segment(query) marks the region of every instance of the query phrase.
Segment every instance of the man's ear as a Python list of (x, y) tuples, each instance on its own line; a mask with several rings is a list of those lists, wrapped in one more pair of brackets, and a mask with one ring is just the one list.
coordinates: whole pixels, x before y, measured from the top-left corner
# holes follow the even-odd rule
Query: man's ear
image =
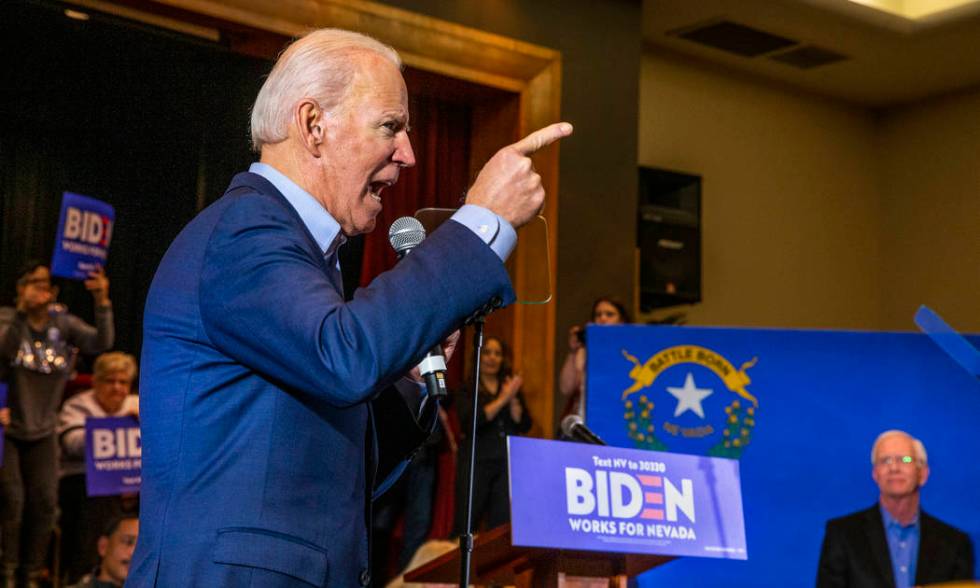
[(924, 465), (919, 466), (918, 473), (918, 486), (920, 487), (924, 486), (928, 479), (930, 472), (929, 466), (926, 464), (922, 464)]
[(109, 541), (108, 537), (104, 536), (100, 536), (98, 540), (97, 547), (97, 551), (100, 558), (104, 558), (108, 550)]
[(294, 124), (298, 132), (298, 136), (304, 148), (314, 157), (319, 157), (319, 147), (325, 140), (325, 114), (316, 102), (311, 99), (303, 99), (297, 106), (294, 115)]

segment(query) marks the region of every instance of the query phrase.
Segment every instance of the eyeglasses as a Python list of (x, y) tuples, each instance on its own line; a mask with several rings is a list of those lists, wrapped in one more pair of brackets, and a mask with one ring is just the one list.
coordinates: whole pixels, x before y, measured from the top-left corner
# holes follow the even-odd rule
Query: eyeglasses
[(890, 466), (894, 464), (903, 465), (907, 465), (915, 463), (916, 461), (913, 456), (905, 455), (889, 455), (880, 457), (875, 461), (875, 465), (882, 466)]
[(36, 277), (34, 278), (22, 278), (17, 282), (19, 286), (24, 286), (22, 287), (31, 286), (43, 290), (49, 290), (53, 287), (50, 279), (45, 277)]

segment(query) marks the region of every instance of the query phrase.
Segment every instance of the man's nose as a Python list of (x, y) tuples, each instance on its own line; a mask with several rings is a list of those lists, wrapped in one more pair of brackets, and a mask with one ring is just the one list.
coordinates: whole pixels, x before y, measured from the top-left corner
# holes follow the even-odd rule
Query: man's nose
[(394, 156), (394, 161), (404, 167), (413, 167), (416, 162), (414, 152), (409, 138), (407, 132), (400, 133)]

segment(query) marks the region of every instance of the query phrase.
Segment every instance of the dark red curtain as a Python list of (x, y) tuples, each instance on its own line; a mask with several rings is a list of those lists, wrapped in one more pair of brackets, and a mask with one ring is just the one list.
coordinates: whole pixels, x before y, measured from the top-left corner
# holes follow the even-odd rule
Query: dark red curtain
[(412, 216), (419, 208), (432, 207), (457, 208), (469, 181), (470, 108), (463, 104), (445, 101), (423, 95), (413, 97), (410, 104), (411, 138), (417, 162), (415, 167), (403, 171), (397, 184), (385, 190), (383, 197), (383, 209), (378, 218), (376, 230), (365, 236), (359, 285), (365, 286), (377, 275), (395, 265), (396, 257), (388, 242), (387, 229), (393, 221), (402, 216)]
[[(396, 256), (388, 241), (388, 228), (395, 219), (404, 216), (412, 216), (419, 209), (428, 207), (457, 208), (470, 180), (469, 175), (471, 108), (463, 102), (446, 100), (422, 94), (413, 96), (410, 102), (411, 139), (417, 162), (415, 167), (403, 170), (399, 180), (393, 187), (386, 189), (383, 195), (383, 208), (374, 231), (365, 235), (359, 280), (359, 286), (365, 286), (379, 274), (393, 267), (396, 262)], [(461, 354), (449, 364), (447, 382), (451, 390), (457, 390), (462, 380), (463, 346), (462, 341), (456, 352)]]
[[(375, 276), (395, 266), (396, 257), (388, 241), (387, 229), (398, 217), (414, 215), (417, 209), (428, 207), (457, 208), (470, 180), (469, 173), (471, 121), (471, 108), (462, 102), (445, 100), (422, 94), (413, 96), (410, 102), (411, 138), (417, 162), (415, 167), (403, 171), (397, 184), (383, 192), (383, 208), (374, 231), (364, 236), (359, 285), (366, 286)], [(448, 536), (453, 525), (455, 473), (455, 455), (444, 442), (439, 455), (432, 524), (429, 537), (444, 538)], [(446, 381), (451, 391), (460, 390), (466, 342), (461, 340), (454, 359), (450, 362)], [(448, 434), (458, 439), (458, 425), (454, 422)], [(453, 420), (456, 413), (450, 408)]]

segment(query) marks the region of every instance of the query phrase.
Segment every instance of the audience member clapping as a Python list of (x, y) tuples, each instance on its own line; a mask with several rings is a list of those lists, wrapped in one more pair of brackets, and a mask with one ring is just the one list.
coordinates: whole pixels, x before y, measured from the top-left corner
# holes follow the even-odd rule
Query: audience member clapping
[[(477, 411), (476, 452), (473, 491), (472, 528), (477, 529), (483, 521), (489, 529), (509, 522), (509, 488), (507, 466), (507, 436), (526, 434), (533, 424), (521, 391), (523, 381), (520, 375), (511, 373), (509, 352), (504, 342), (498, 337), (487, 337), (482, 350), (480, 364), (478, 406), (474, 407), (472, 400), (473, 380), (458, 397), (459, 414), (464, 434), (468, 436), (474, 410)], [(455, 528), (457, 533), (464, 532), (466, 465), (469, 459), (469, 441), (465, 440), (460, 446), (457, 482), (457, 508)]]

